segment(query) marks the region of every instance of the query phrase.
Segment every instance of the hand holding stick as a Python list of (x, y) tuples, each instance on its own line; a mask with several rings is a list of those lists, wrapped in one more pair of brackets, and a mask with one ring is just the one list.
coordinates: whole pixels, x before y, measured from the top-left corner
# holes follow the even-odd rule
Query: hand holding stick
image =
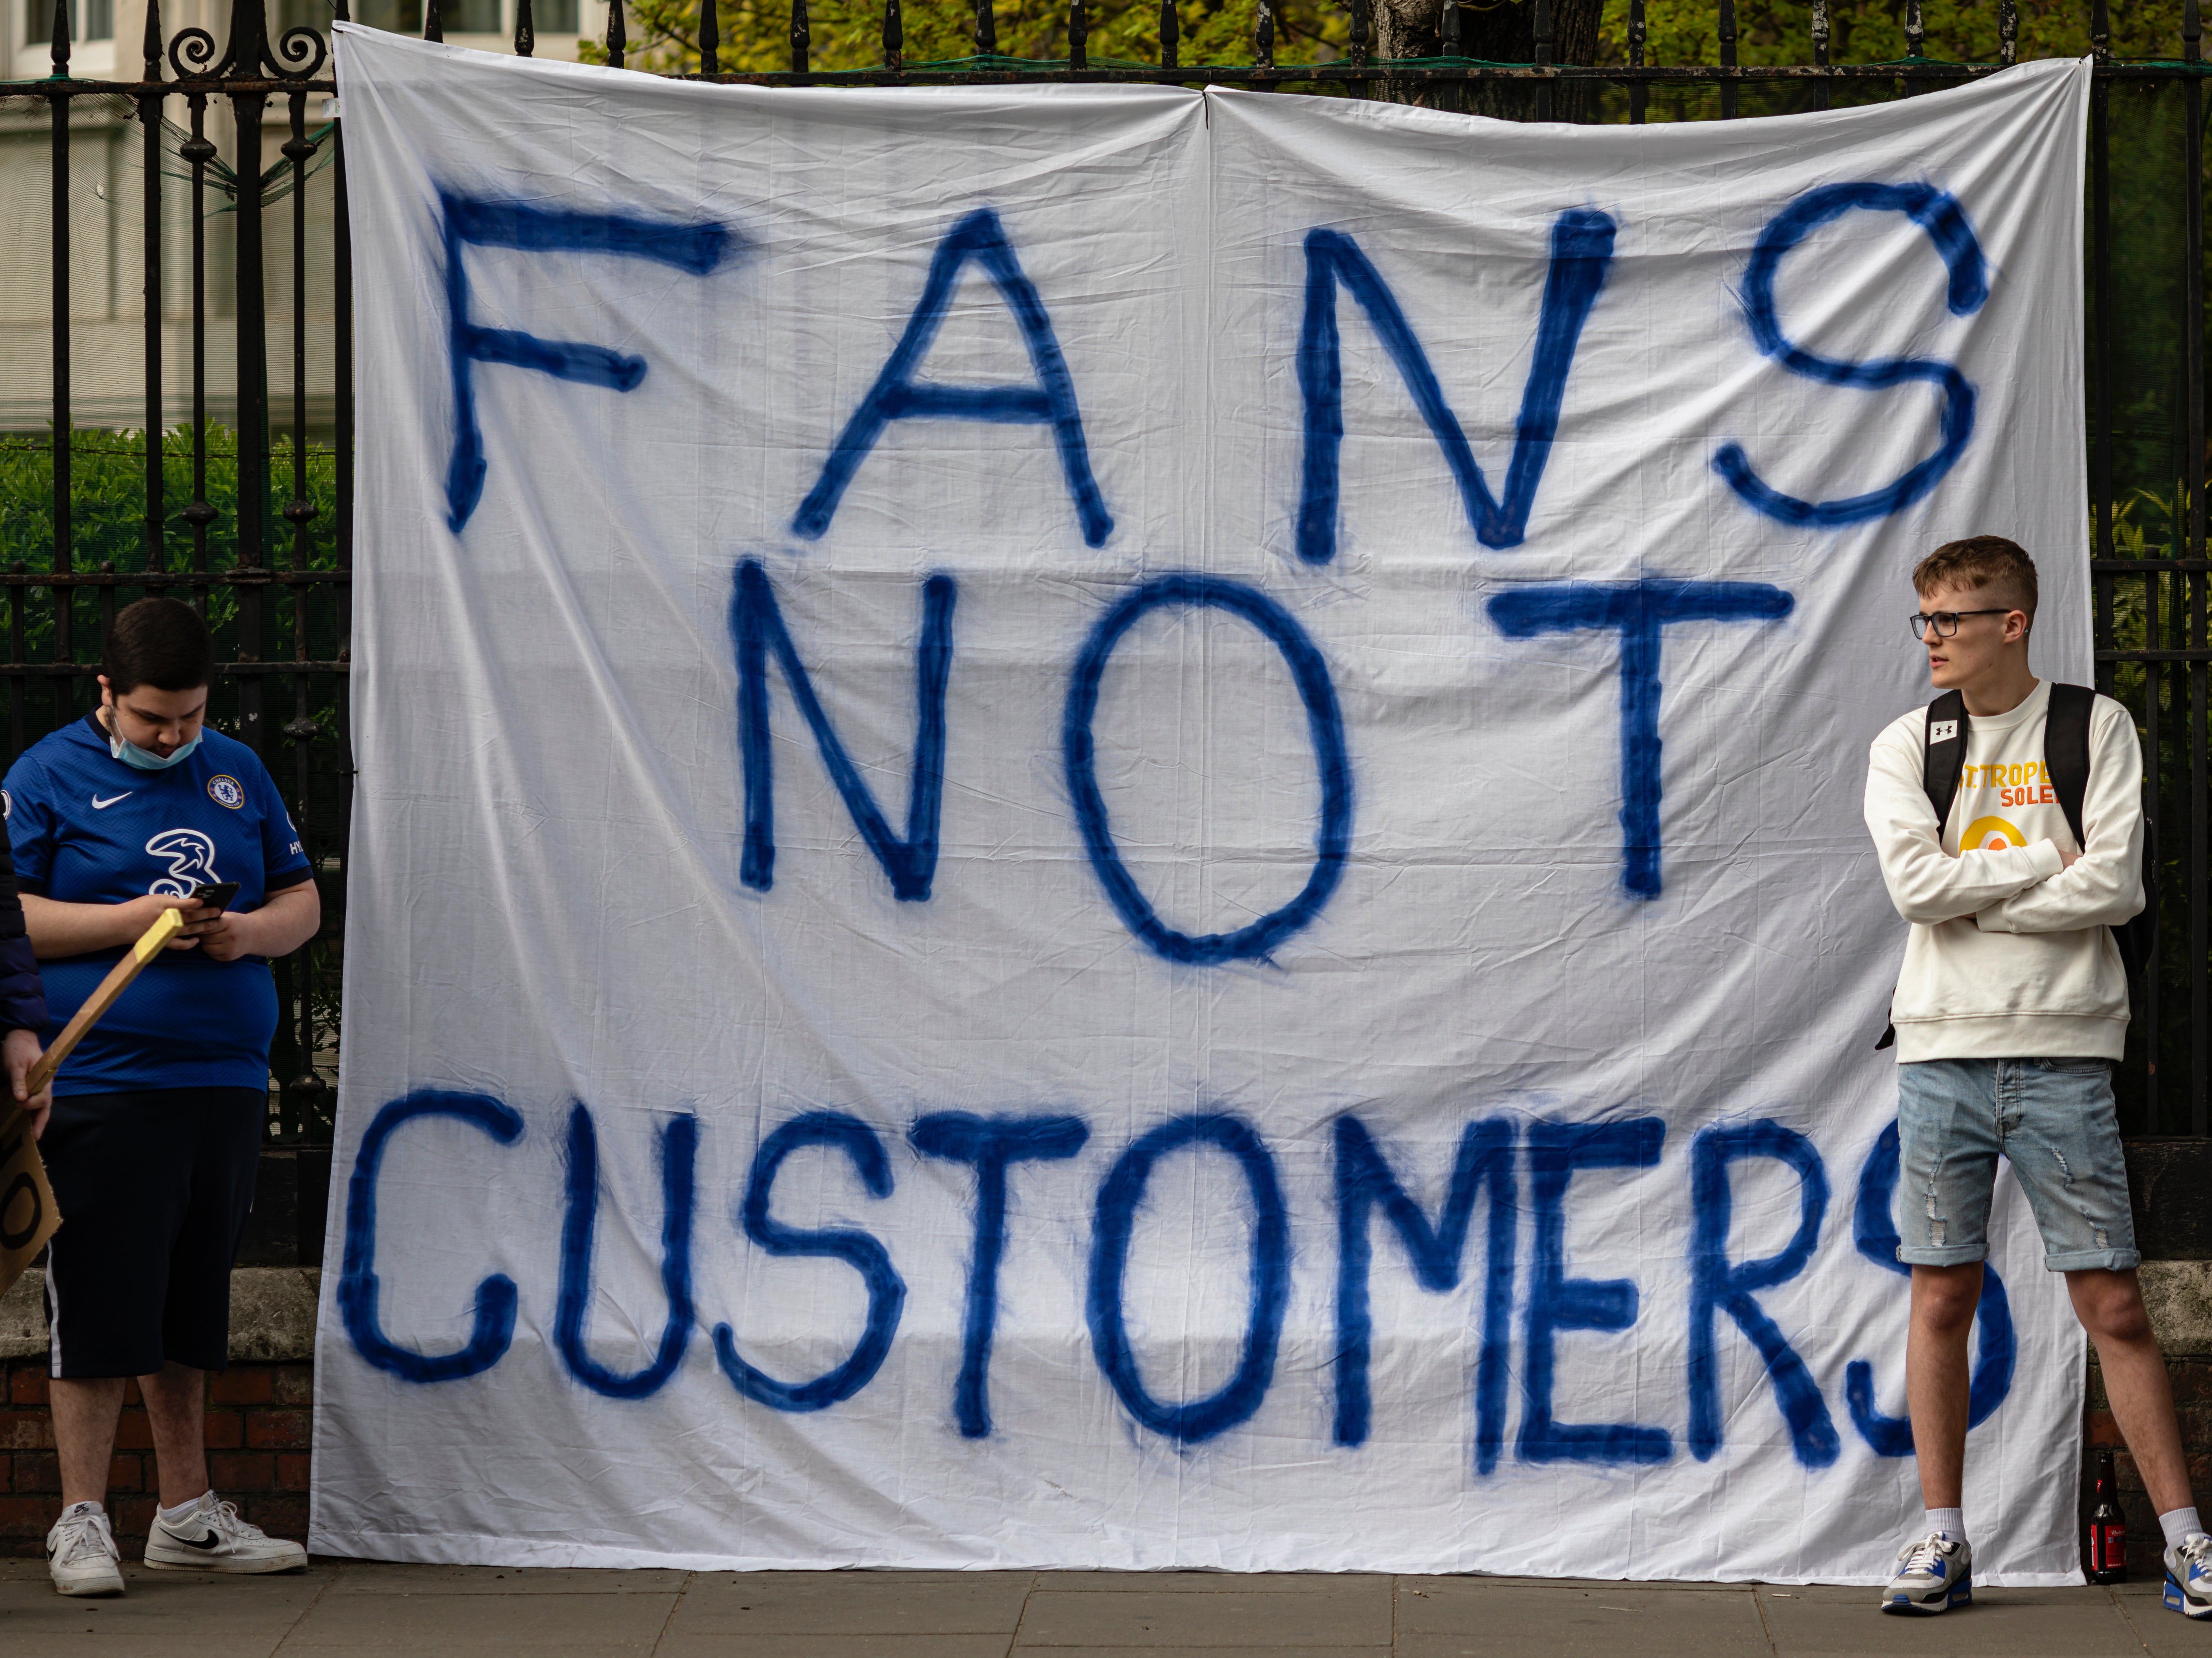
[[(28, 1110), (0, 1096), (0, 1294), (33, 1263), (61, 1223), (37, 1148)], [(180, 912), (166, 908), (120, 959), (26, 1077), (26, 1096), (36, 1099), (92, 1025), (108, 1011), (146, 965), (175, 937), (184, 924)]]
[(184, 918), (179, 909), (164, 909), (145, 932), (127, 950), (46, 1050), (26, 1079), (26, 1093), (33, 1097), (45, 1088), (91, 1027), (111, 1008), (143, 969), (183, 927)]

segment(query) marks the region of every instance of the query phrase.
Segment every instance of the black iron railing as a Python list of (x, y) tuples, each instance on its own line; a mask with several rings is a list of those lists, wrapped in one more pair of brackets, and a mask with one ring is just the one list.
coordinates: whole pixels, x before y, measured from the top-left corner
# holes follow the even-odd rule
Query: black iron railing
[[(270, 758), (325, 880), (325, 934), (277, 969), (289, 1017), (275, 1059), (278, 1139), (313, 1143), (327, 1133), (350, 775), (346, 693), (353, 465), (349, 299), (343, 150), (321, 36), (295, 27), (271, 45), (264, 0), (234, 0), (225, 45), (196, 27), (164, 40), (157, 0), (149, 0), (139, 81), (71, 80), (65, 0), (55, 0), (51, 78), (0, 84), (0, 138), (46, 106), (52, 183), (50, 397), (40, 431), (1, 410), (0, 536), (9, 753), (89, 708), (100, 624), (119, 603), (149, 592), (185, 594), (208, 613), (223, 656), (216, 720)], [(2198, 0), (2184, 0), (2178, 61), (2116, 62), (2105, 0), (2087, 19), (2097, 63), (2090, 152), (2090, 487), (2099, 683), (2133, 708), (2147, 745), (2166, 899), (2158, 963), (2141, 987), (2122, 1086), (2124, 1125), (2136, 1135), (2206, 1135), (2212, 1086), (2212, 902), (2207, 902), (2207, 620), (2203, 63)], [(775, 86), (972, 84), (1057, 80), (1286, 88), (1467, 108), (1516, 98), (1516, 114), (1646, 121), (1655, 96), (1696, 94), (1721, 118), (1905, 95), (1992, 74), (2015, 58), (2021, 21), (2013, 0), (1996, 6), (1996, 60), (1964, 64), (1928, 59), (1919, 0), (1906, 0), (1902, 62), (1832, 64), (1826, 0), (1811, 6), (1811, 64), (1741, 64), (1735, 0), (1716, 0), (1717, 64), (1648, 63), (1644, 0), (1631, 0), (1620, 62), (1559, 63), (1553, 0), (1528, 0), (1533, 49), (1526, 63), (1471, 59), (1460, 0), (1442, 0), (1430, 58), (1379, 57), (1371, 0), (1348, 0), (1342, 56), (1323, 62), (1277, 62), (1279, 0), (1259, 0), (1247, 64), (1184, 64), (1176, 0), (1160, 0), (1153, 62), (1092, 58), (1091, 0), (1066, 0), (1063, 58), (1004, 57), (993, 0), (976, 0), (969, 58), (911, 61), (901, 0), (884, 0), (873, 66), (817, 69), (808, 0), (790, 0), (787, 70), (727, 71), (716, 0), (702, 0), (682, 63), (693, 78)], [(76, 151), (134, 125), (141, 194), (136, 236), (143, 326), (135, 411), (118, 410), (112, 373), (98, 394), (72, 390), (72, 352), (88, 327), (71, 262)], [(618, 67), (631, 56), (623, 0), (611, 0), (601, 55)], [(537, 46), (532, 0), (514, 0), (513, 49), (527, 57)], [(104, 252), (112, 267), (130, 239), (111, 213)], [(426, 0), (423, 37), (443, 39), (441, 0)], [(289, 386), (270, 386), (271, 340)], [(40, 511), (21, 505), (35, 471)], [(272, 261), (289, 281), (265, 289)]]
[[(284, 1019), (273, 1051), (272, 1133), (281, 1144), (326, 1139), (337, 1028), (336, 993), (351, 774), (346, 714), (353, 442), (343, 165), (333, 125), (309, 135), (309, 102), (331, 92), (323, 37), (294, 27), (272, 48), (258, 1), (234, 8), (228, 46), (196, 27), (163, 41), (158, 0), (149, 2), (140, 82), (72, 81), (66, 0), (55, 0), (50, 80), (0, 85), (0, 116), (40, 99), (49, 106), (51, 350), (47, 364), (9, 366), (46, 368), (51, 408), (44, 433), (0, 436), (0, 592), (7, 609), (8, 761), (40, 735), (90, 710), (100, 639), (118, 605), (152, 592), (188, 598), (212, 624), (221, 659), (210, 720), (262, 754), (286, 795), (324, 890), (325, 925), (319, 938), (275, 965)], [(74, 370), (84, 312), (74, 246), (76, 147), (112, 127), (119, 100), (137, 127), (142, 188), (137, 238), (143, 315), (138, 419), (78, 425)], [(324, 216), (337, 241), (329, 267), (330, 392), (310, 398), (309, 177), (326, 158), (336, 210)], [(288, 399), (270, 396), (264, 235), (271, 202), (289, 195)], [(273, 101), (289, 118), (276, 167), (264, 167), (264, 114)], [(208, 131), (219, 107), (234, 138), (228, 167)], [(181, 355), (190, 395), (183, 407), (164, 374)], [(30, 522), (33, 475), (44, 474), (46, 525)], [(171, 283), (181, 264), (190, 298), (179, 306)], [(271, 408), (289, 413), (289, 428), (272, 440)], [(112, 267), (122, 243), (111, 234), (100, 251)], [(179, 221), (189, 240), (171, 245)]]

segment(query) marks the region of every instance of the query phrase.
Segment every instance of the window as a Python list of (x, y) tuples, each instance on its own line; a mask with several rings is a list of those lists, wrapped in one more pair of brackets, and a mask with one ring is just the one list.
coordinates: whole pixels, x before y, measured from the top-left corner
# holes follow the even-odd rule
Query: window
[(364, 25), (398, 33), (419, 34), (422, 22), (422, 0), (358, 0), (352, 9), (355, 18)]
[[(270, 33), (272, 40), (280, 39), (284, 33), (295, 27), (305, 27), (327, 37), (335, 13), (331, 0), (276, 0), (269, 11)], [(103, 0), (103, 3), (112, 3), (112, 0)]]
[[(69, 12), (71, 40), (111, 40), (113, 37), (113, 0), (63, 0)], [(54, 0), (23, 0), (25, 9), (25, 41), (27, 45), (47, 44), (51, 40)]]
[[(467, 33), (497, 34), (502, 33), (502, 0), (439, 0), (441, 30), (447, 36)], [(424, 0), (355, 0), (353, 13), (355, 20), (370, 27), (401, 33), (419, 34), (423, 25)], [(327, 0), (283, 0), (287, 5), (319, 5), (328, 15)], [(572, 9), (576, 0), (566, 0)]]

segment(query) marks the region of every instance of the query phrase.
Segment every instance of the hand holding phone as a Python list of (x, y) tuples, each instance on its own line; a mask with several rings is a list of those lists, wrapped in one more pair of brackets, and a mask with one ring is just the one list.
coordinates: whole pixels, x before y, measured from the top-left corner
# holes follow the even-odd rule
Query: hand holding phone
[(196, 920), (209, 920), (225, 912), (240, 890), (240, 883), (232, 881), (210, 884), (198, 884), (190, 896), (192, 901), (201, 905), (205, 913)]

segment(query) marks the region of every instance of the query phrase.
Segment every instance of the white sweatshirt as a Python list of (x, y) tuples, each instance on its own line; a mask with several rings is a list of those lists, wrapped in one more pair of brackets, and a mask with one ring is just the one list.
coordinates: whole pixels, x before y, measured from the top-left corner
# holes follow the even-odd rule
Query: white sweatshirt
[[(1892, 1006), (1899, 1063), (1947, 1058), (2121, 1057), (2129, 1012), (2128, 983), (2110, 928), (2142, 910), (2142, 758), (2133, 721), (2121, 704), (2100, 695), (2090, 716), (2090, 774), (2081, 811), (2088, 847), (2078, 849), (2043, 762), (2049, 683), (2041, 681), (2017, 708), (2000, 716), (1969, 716), (1968, 750), (1948, 823), (1939, 828), (1923, 786), (1925, 708), (1899, 717), (1872, 744), (1863, 811), (1891, 899), (1911, 928)], [(2082, 854), (2065, 867), (2061, 849)]]

